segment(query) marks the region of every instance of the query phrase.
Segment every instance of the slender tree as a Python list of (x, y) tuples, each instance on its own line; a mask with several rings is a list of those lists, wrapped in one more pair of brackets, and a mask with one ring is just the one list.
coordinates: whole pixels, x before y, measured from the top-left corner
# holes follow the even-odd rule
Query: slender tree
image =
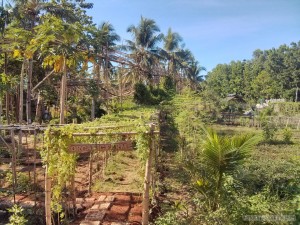
[(168, 35), (165, 35), (163, 39), (164, 43), (163, 50), (162, 48), (161, 53), (167, 61), (167, 74), (172, 77), (175, 78), (175, 74), (177, 74), (176, 67), (176, 66), (179, 62), (180, 54), (182, 51), (180, 44), (182, 42), (182, 38), (178, 33), (174, 32), (173, 33), (171, 28), (169, 28), (167, 34)]
[(79, 58), (82, 58), (82, 52), (77, 48), (76, 48), (83, 34), (83, 28), (78, 22), (71, 24), (67, 23), (61, 19), (49, 14), (47, 14), (42, 17), (43, 23), (39, 25), (35, 28), (36, 33), (36, 37), (31, 41), (31, 45), (29, 49), (35, 52), (38, 51), (39, 55), (44, 57), (44, 66), (48, 66), (53, 67), (54, 71), (57, 72), (62, 73), (61, 84), (60, 107), (60, 122), (61, 124), (65, 123), (65, 107), (67, 74), (69, 69), (75, 66)]
[(125, 47), (126, 50), (130, 51), (130, 55), (134, 62), (137, 67), (133, 68), (135, 74), (138, 75), (138, 80), (145, 80), (150, 82), (153, 77), (153, 69), (155, 65), (159, 64), (159, 49), (156, 45), (163, 39), (163, 34), (159, 33), (160, 29), (159, 28), (154, 20), (141, 17), (140, 23), (136, 26), (132, 25), (128, 27), (127, 32), (131, 33), (133, 37), (133, 40), (126, 40), (127, 44)]

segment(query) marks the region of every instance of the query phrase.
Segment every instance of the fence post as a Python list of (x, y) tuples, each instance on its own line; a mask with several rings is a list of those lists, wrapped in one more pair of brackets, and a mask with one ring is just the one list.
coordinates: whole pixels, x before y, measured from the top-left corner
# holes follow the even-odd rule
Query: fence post
[(14, 205), (16, 202), (15, 196), (16, 194), (17, 181), (16, 164), (16, 151), (15, 140), (14, 138), (15, 134), (14, 129), (11, 129), (10, 136), (11, 134), (12, 151), (12, 179), (13, 189), (13, 193)]
[(47, 160), (46, 165), (45, 182), (45, 211), (46, 221), (46, 225), (50, 225), (52, 224), (51, 219), (51, 176), (50, 178), (48, 173), (49, 165), (48, 167), (49, 159), (49, 150), (47, 146)]
[(144, 187), (143, 205), (142, 224), (143, 225), (148, 225), (149, 221), (149, 209), (150, 199), (149, 195), (150, 187), (151, 171), (153, 154), (153, 146), (152, 141), (153, 143), (153, 136), (154, 126), (155, 125), (151, 124), (149, 146), (149, 154), (148, 158), (146, 162), (145, 170)]

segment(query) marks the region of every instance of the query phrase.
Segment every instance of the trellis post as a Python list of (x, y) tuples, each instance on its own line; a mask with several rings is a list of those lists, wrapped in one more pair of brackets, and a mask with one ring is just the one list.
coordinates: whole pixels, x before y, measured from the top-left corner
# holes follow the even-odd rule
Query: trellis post
[(33, 175), (34, 191), (34, 196), (35, 194), (34, 201), (34, 210), (36, 214), (37, 199), (36, 190), (37, 192), (36, 183), (36, 160), (37, 156), (36, 154), (37, 138), (37, 132), (35, 128), (34, 131), (34, 153), (33, 158), (34, 162), (33, 169)]
[(14, 129), (11, 129), (10, 135), (11, 133), (12, 150), (12, 176), (13, 180), (12, 178), (13, 188), (13, 193), (14, 205), (16, 202), (15, 196), (16, 194), (17, 179), (16, 166), (16, 149), (14, 136), (15, 134)]
[(51, 219), (51, 177), (49, 177), (49, 166), (48, 168), (49, 160), (49, 150), (47, 146), (47, 160), (46, 164), (45, 181), (45, 211), (46, 221), (46, 225), (50, 225), (52, 224)]
[(91, 194), (92, 180), (92, 176), (93, 160), (93, 151), (90, 152), (89, 163), (89, 181), (88, 192), (89, 196)]
[(153, 153), (153, 146), (154, 130), (154, 126), (155, 125), (151, 124), (150, 132), (149, 149), (149, 154), (148, 158), (146, 162), (145, 171), (144, 186), (143, 205), (142, 224), (143, 225), (148, 225), (149, 221), (149, 206), (150, 202), (149, 194), (150, 188), (151, 172)]

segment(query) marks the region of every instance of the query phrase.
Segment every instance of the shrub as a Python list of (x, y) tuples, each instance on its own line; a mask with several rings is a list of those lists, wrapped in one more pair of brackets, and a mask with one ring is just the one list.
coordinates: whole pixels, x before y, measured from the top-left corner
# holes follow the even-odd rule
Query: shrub
[[(30, 179), (29, 178), (25, 173), (19, 172), (17, 174), (17, 187), (16, 191), (19, 192), (25, 192), (31, 189)], [(5, 179), (7, 183), (11, 186), (13, 185), (13, 175), (11, 171), (6, 173), (6, 177)]]
[(138, 83), (135, 85), (134, 102), (141, 105), (157, 105), (161, 102), (170, 98), (170, 96), (165, 90), (158, 88), (154, 88), (150, 86), (149, 88), (144, 84), (142, 83)]
[(171, 77), (169, 76), (167, 76), (163, 78), (161, 84), (162, 88), (168, 93), (170, 94), (174, 94), (176, 91), (176, 87), (175, 83)]
[(291, 143), (292, 134), (292, 130), (290, 128), (286, 127), (287, 128), (283, 129), (283, 141), (286, 143)]
[(171, 211), (168, 212), (162, 216), (158, 218), (155, 222), (155, 225), (179, 225), (178, 220), (178, 219), (175, 212)]
[(12, 214), (9, 219), (9, 223), (6, 225), (25, 225), (27, 223), (27, 219), (25, 217), (23, 213), (24, 209), (21, 206), (15, 205), (13, 207), (8, 210), (8, 211), (12, 213)]
[(264, 140), (268, 142), (273, 141), (274, 141), (274, 137), (276, 133), (277, 129), (277, 127), (272, 123), (268, 121), (264, 120), (261, 125), (262, 125), (263, 133)]
[(152, 102), (150, 91), (147, 88), (143, 83), (137, 83), (134, 88), (135, 92), (134, 93), (134, 100), (137, 104), (148, 105)]

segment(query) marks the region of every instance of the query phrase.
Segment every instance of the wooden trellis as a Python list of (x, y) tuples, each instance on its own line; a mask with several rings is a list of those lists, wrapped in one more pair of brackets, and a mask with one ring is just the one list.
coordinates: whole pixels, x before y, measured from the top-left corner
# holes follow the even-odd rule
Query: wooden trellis
[[(142, 224), (147, 225), (149, 221), (150, 190), (151, 185), (153, 190), (155, 186), (155, 181), (152, 168), (153, 166), (153, 161), (157, 156), (159, 152), (157, 149), (159, 146), (154, 142), (155, 136), (159, 134), (159, 131), (155, 131), (155, 125), (151, 123), (149, 132), (144, 132), (150, 136), (149, 141), (149, 154), (146, 161), (145, 168), (144, 186), (143, 201)], [(84, 153), (90, 153), (89, 168), (89, 194), (91, 191), (91, 186), (92, 180), (91, 176), (92, 170), (92, 163), (93, 163), (91, 155), (96, 152), (104, 152), (107, 156), (107, 153), (111, 151), (115, 152), (122, 151), (130, 151), (134, 150), (133, 143), (130, 139), (130, 141), (122, 141), (111, 143), (73, 143), (68, 146), (68, 151), (71, 153), (75, 153), (79, 154)], [(51, 225), (51, 209), (50, 205), (51, 201), (51, 179), (46, 172), (45, 185), (45, 203), (46, 225)], [(131, 136), (135, 136), (141, 133), (137, 132), (122, 132), (108, 133), (104, 132), (90, 133), (73, 133), (72, 136), (75, 137), (80, 137), (87, 136), (85, 137), (105, 136), (109, 135), (125, 137)], [(74, 208), (74, 214), (76, 211), (76, 203), (75, 185), (74, 182), (75, 180), (73, 176), (71, 187), (72, 197), (72, 204)], [(96, 128), (94, 126), (93, 129), (103, 129), (103, 127)], [(113, 126), (109, 126), (109, 128), (119, 128)]]
[[(36, 167), (37, 157), (36, 149), (38, 140), (37, 135), (38, 133), (42, 133), (48, 128), (44, 126), (24, 125), (4, 125), (0, 127), (0, 141), (10, 151), (11, 155), (10, 164), (11, 162), (13, 180), (12, 184), (13, 202), (16, 203), (16, 197), (17, 175), (16, 169), (17, 161), (17, 153), (22, 147), (22, 139), (25, 134), (27, 143), (27, 135), (30, 134), (34, 136), (33, 144), (34, 148), (33, 161), (33, 184), (35, 185), (37, 181)], [(155, 183), (154, 175), (152, 173), (153, 162), (159, 152), (156, 148), (160, 147), (154, 142), (155, 136), (159, 134), (159, 131), (155, 131), (155, 125), (151, 124), (150, 132), (146, 132), (149, 136), (150, 134), (149, 153), (145, 166), (144, 188), (143, 199), (143, 203), (142, 224), (144, 225), (148, 224), (149, 218), (150, 193), (150, 188), (154, 189)], [(96, 152), (98, 151), (106, 153), (110, 151), (130, 151), (134, 149), (132, 140), (122, 141), (112, 143), (89, 143), (91, 144), (78, 143), (70, 144), (68, 149), (70, 153), (79, 153)], [(72, 133), (73, 137), (88, 136), (103, 136), (110, 135), (126, 137), (131, 136), (135, 136), (139, 134), (138, 132), (119, 132), (111, 133), (101, 132), (102, 129), (118, 128), (114, 126), (105, 126), (103, 127), (89, 127), (85, 129), (98, 129), (99, 133)], [(51, 180), (46, 171), (45, 178), (45, 208), (46, 224), (51, 225), (51, 210), (50, 206), (51, 198)], [(71, 184), (72, 188), (72, 196), (73, 206), (76, 206), (75, 201), (76, 197), (74, 184), (75, 180), (73, 179)], [(9, 134), (12, 143), (8, 143), (2, 135), (2, 133)], [(37, 195), (36, 190), (34, 190), (35, 202), (34, 206), (37, 207)], [(91, 186), (91, 172), (90, 170), (89, 187), (89, 191)], [(90, 159), (90, 169), (93, 162)], [(118, 126), (122, 128), (127, 126)]]
[[(26, 157), (25, 164), (29, 169), (29, 163), (30, 163), (28, 151), (29, 151), (27, 136), (32, 135), (34, 136), (33, 145), (33, 178), (28, 168), (28, 178), (33, 182), (34, 200), (34, 210), (36, 213), (37, 205), (37, 191), (36, 187), (37, 183), (37, 172), (36, 174), (37, 166), (37, 160), (38, 162), (36, 147), (37, 149), (38, 136), (37, 138), (38, 133), (43, 133), (45, 126), (21, 125), (0, 125), (0, 144), (1, 142), (3, 147), (4, 145), (11, 156), (10, 159), (4, 158), (0, 158), (1, 163), (10, 163), (12, 174), (12, 185), (13, 203), (16, 204), (16, 189), (18, 185), (17, 172), (17, 165), (20, 160), (18, 158), (18, 154), (26, 150)], [(24, 135), (26, 139), (26, 147), (27, 148), (23, 149), (22, 142)]]

